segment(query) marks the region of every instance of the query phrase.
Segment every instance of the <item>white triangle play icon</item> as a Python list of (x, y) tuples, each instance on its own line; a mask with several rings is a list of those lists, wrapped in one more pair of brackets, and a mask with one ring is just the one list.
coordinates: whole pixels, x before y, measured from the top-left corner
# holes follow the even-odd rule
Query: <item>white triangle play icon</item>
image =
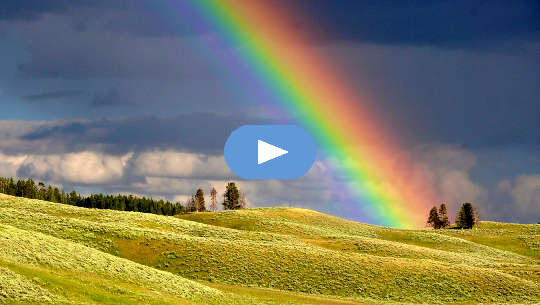
[(288, 151), (278, 147), (270, 144), (261, 140), (258, 140), (258, 164), (261, 164), (268, 161), (288, 153)]

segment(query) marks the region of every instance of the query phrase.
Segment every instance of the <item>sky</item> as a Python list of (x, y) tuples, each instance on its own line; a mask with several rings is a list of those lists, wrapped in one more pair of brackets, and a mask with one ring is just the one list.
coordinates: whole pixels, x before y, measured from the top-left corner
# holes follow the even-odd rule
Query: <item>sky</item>
[[(94, 192), (126, 193), (183, 201), (200, 186), (208, 193), (213, 185), (222, 194), (226, 181), (235, 180), (245, 192), (251, 207), (281, 205), (308, 208), (350, 218), (343, 197), (333, 183), (326, 160), (320, 158), (305, 177), (291, 181), (244, 181), (230, 172), (223, 159), (223, 146), (229, 133), (240, 125), (290, 122), (272, 102), (259, 100), (251, 85), (233, 77), (211, 52), (234, 52), (206, 45), (213, 28), (196, 26), (180, 11), (166, 20), (146, 1), (74, 1), (3, 0), (0, 11), (0, 176), (30, 177), (85, 194)], [(294, 17), (290, 26), (314, 35), (299, 46), (323, 55), (365, 96), (369, 96), (374, 118), (404, 144), (396, 154), (410, 154), (412, 163), (430, 174), (432, 188), (436, 190), (454, 214), (460, 203), (468, 201), (478, 205), (481, 219), (528, 223), (540, 220), (540, 1), (345, 1), (295, 0), (286, 2)], [(285, 1), (274, 1), (275, 5), (285, 6)], [(355, 216), (355, 220), (364, 221), (368, 218)]]

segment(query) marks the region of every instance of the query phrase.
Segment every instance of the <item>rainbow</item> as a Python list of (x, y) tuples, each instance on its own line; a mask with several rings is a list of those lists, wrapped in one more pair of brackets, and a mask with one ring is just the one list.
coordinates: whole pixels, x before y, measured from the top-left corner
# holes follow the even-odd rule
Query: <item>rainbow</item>
[(273, 101), (277, 103), (293, 118), (312, 133), (324, 153), (332, 162), (333, 167), (339, 174), (354, 199), (351, 203), (375, 224), (403, 228), (423, 227), (429, 207), (439, 202), (422, 175), (414, 175), (414, 168), (406, 158), (398, 158), (403, 151), (382, 124), (377, 121), (369, 107), (366, 98), (360, 95), (330, 61), (301, 43), (312, 38), (286, 24), (293, 21), (290, 10), (272, 1), (242, 1), (204, 0), (190, 2), (190, 8), (178, 7), (177, 12), (191, 18), (191, 22), (203, 23), (212, 31), (215, 39), (235, 50), (236, 58), (228, 60), (230, 71), (243, 71), (243, 78), (255, 78), (271, 93)]

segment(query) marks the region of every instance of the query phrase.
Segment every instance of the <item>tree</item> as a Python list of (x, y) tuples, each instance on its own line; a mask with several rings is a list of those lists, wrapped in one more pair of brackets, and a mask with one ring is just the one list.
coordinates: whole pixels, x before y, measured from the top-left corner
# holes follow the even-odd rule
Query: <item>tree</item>
[[(139, 198), (131, 195), (127, 196), (123, 195), (114, 195), (92, 194), (87, 197), (81, 197), (75, 190), (68, 194), (62, 189), (57, 187), (47, 186), (42, 182), (37, 183), (31, 178), (25, 180), (23, 179), (16, 181), (12, 178), (4, 178), (0, 177), (0, 192), (10, 195), (24, 197), (34, 199), (39, 199), (82, 207), (104, 209), (112, 209), (124, 211), (134, 211), (164, 215), (174, 215), (180, 213), (186, 212), (186, 209), (179, 203), (174, 204), (168, 201), (160, 200), (155, 200), (151, 198)], [(200, 203), (198, 208), (201, 209)], [(203, 198), (204, 194), (200, 194)], [(202, 207), (204, 210), (204, 203)]]
[(217, 192), (215, 188), (213, 186), (212, 189), (210, 193), (211, 197), (210, 207), (209, 205), (209, 207), (210, 211), (215, 212), (217, 211)]
[(468, 203), (463, 203), (459, 211), (456, 219), (456, 223), (457, 227), (465, 229), (470, 229), (476, 224), (478, 220), (476, 215), (475, 209), (472, 204), (467, 202)]
[(224, 201), (223, 203), (224, 209), (229, 210), (239, 209), (240, 208), (239, 199), (239, 192), (237, 187), (235, 183), (233, 182), (229, 182), (226, 187), (226, 189), (224, 195)]
[(195, 197), (193, 196), (191, 196), (186, 203), (186, 208), (188, 212), (191, 212), (196, 211), (195, 201)]
[(435, 229), (439, 229), (440, 227), (440, 221), (436, 206), (433, 206), (430, 211), (429, 214), (427, 222), (427, 224)]
[(247, 202), (245, 194), (246, 193), (240, 190), (239, 193), (239, 204), (241, 209), (243, 209), (247, 208)]
[(447, 213), (447, 208), (445, 204), (443, 202), (440, 206), (438, 213), (439, 215), (439, 223), (441, 228), (445, 228), (445, 227), (449, 226), (449, 221)]
[(196, 191), (195, 198), (195, 203), (196, 211), (202, 212), (200, 211), (206, 211), (205, 203), (204, 194), (203, 190), (200, 188)]

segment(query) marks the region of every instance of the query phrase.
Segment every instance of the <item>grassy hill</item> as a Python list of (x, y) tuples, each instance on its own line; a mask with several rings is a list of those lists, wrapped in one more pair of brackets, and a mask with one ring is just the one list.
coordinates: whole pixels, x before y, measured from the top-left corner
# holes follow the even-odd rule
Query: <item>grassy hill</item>
[(129, 212), (87, 209), (0, 194), (0, 303), (91, 304), (379, 304), (405, 303), (474, 304), (480, 303), (540, 304), (540, 225), (525, 225), (484, 222), (475, 230), (398, 230), (352, 222), (309, 210), (290, 208), (265, 208), (213, 213), (197, 213), (171, 217)]

